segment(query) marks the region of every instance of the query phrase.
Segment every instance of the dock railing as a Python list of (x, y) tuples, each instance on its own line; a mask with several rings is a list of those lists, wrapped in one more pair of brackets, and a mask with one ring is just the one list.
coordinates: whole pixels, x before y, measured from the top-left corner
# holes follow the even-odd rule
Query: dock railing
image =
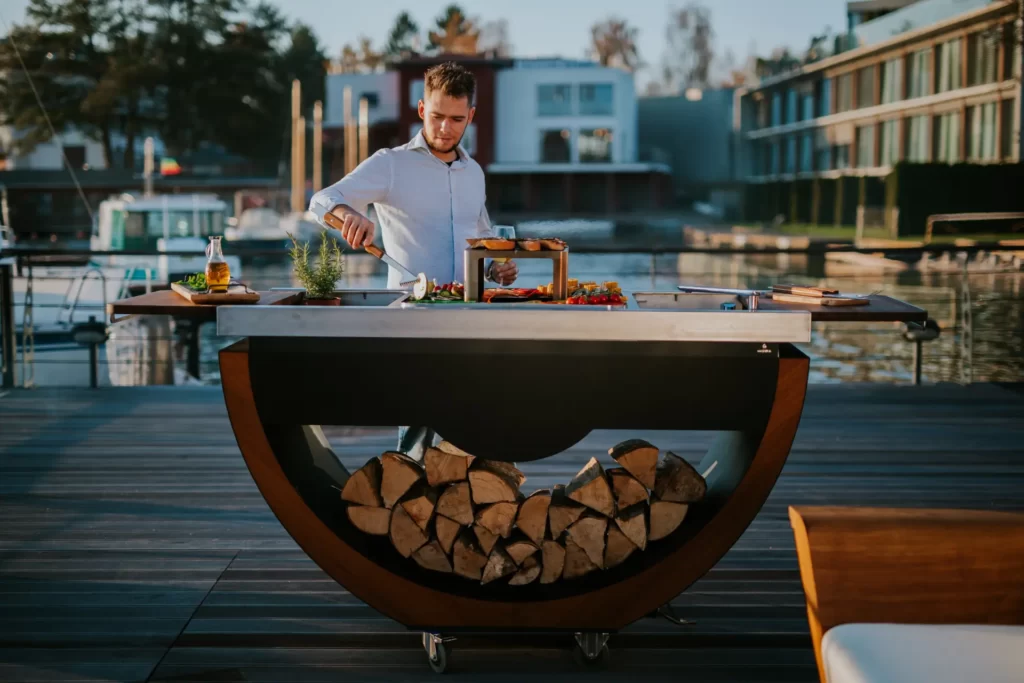
[[(658, 256), (700, 254), (720, 256), (735, 255), (761, 255), (824, 256), (830, 254), (860, 254), (893, 257), (956, 256), (963, 262), (965, 273), (968, 258), (973, 255), (1020, 252), (1023, 246), (1015, 243), (993, 242), (977, 242), (969, 245), (928, 243), (905, 246), (889, 243), (882, 246), (859, 246), (852, 244), (821, 241), (799, 246), (776, 246), (760, 243), (737, 246), (694, 246), (675, 244), (635, 244), (581, 243), (572, 245), (572, 254), (650, 255), (649, 273), (653, 284), (658, 268)], [(33, 279), (32, 268), (52, 266), (66, 259), (70, 262), (80, 264), (95, 256), (118, 255), (143, 256), (196, 256), (192, 251), (123, 250), (117, 251), (15, 246), (0, 250), (0, 339), (3, 365), (1, 375), (3, 388), (15, 387), (15, 360), (18, 355), (18, 337), (15, 304), (25, 305), (26, 301), (16, 302), (13, 281), (15, 276)], [(913, 380), (916, 385), (921, 382), (922, 341), (933, 340), (940, 330), (932, 323), (929, 327), (906, 326), (900, 331), (904, 340), (914, 343)], [(280, 248), (240, 248), (232, 252), (242, 259), (265, 258), (287, 259), (286, 251)], [(197, 334), (194, 329), (184, 340), (189, 348), (189, 375), (198, 376)], [(101, 304), (75, 303), (87, 319), (92, 308), (101, 320), (106, 317)], [(32, 341), (32, 330), (22, 330), (22, 361), (26, 353), (23, 343)], [(32, 305), (37, 308), (67, 307), (66, 301), (62, 304), (37, 302)], [(966, 214), (944, 214), (932, 217), (939, 220)], [(120, 285), (122, 295), (127, 294), (130, 283), (126, 281)], [(995, 214), (1000, 216), (1024, 218), (1024, 214)], [(69, 313), (67, 333), (72, 334)], [(990, 219), (994, 214), (978, 214)], [(363, 254), (346, 249), (347, 254)], [(699, 277), (700, 274), (688, 273), (684, 275)], [(69, 280), (69, 289), (75, 284)]]

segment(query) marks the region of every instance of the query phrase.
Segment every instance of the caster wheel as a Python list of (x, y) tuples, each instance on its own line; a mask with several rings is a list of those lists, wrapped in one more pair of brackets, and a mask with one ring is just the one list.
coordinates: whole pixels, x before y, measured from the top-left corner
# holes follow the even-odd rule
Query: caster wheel
[(573, 658), (577, 665), (586, 668), (605, 668), (610, 665), (611, 657), (610, 649), (606, 644), (601, 647), (594, 657), (589, 657), (578, 644), (574, 647), (573, 654)]
[(428, 663), (433, 671), (440, 674), (445, 672), (448, 664), (447, 649), (441, 637), (426, 633), (422, 633), (422, 640), (423, 646), (428, 658)]
[(447, 657), (446, 648), (443, 644), (439, 644), (435, 647), (435, 651), (433, 656), (428, 655), (428, 662), (432, 670), (436, 673), (445, 673), (447, 666)]

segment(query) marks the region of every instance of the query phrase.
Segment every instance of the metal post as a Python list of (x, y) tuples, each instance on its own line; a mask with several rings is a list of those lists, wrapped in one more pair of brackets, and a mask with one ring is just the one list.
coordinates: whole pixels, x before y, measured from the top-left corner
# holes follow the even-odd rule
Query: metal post
[[(90, 343), (89, 346), (90, 381), (90, 388), (97, 388), (98, 384), (97, 361), (98, 361), (97, 352), (97, 347), (96, 343)], [(90, 321), (95, 321), (95, 316), (90, 316)]]
[(11, 262), (0, 263), (0, 344), (3, 356), (2, 375), (2, 388), (7, 389), (14, 388), (15, 380), (15, 353), (16, 345), (14, 318), (15, 311), (13, 289), (13, 268)]
[(920, 385), (922, 376), (922, 340), (917, 340), (914, 345), (914, 385)]
[(199, 323), (191, 323), (186, 338), (186, 370), (189, 375), (200, 380), (200, 346)]

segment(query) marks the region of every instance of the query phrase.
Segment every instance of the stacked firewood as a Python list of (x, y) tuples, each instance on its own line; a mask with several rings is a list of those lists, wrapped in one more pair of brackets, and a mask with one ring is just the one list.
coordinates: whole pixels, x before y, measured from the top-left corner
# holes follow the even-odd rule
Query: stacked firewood
[(701, 501), (706, 491), (705, 479), (683, 459), (668, 451), (661, 458), (658, 448), (642, 440), (626, 440), (608, 451), (618, 466), (605, 470), (595, 457), (567, 484), (525, 495), (519, 490), (527, 477), (511, 464), (477, 458), (446, 442), (426, 451), (422, 464), (400, 453), (386, 452), (350, 476), (341, 493), (350, 523), (367, 534), (387, 536), (398, 553), (429, 570), (456, 574), (484, 584), (507, 578), (510, 585), (547, 584), (618, 566), (636, 551), (646, 550), (648, 543), (664, 539), (680, 526), (691, 504)]

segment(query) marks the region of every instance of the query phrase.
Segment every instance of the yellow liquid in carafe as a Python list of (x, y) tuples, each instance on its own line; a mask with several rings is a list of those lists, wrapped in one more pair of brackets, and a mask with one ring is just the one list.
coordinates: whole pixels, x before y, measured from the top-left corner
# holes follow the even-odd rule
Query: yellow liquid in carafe
[(206, 281), (209, 292), (227, 292), (230, 279), (230, 270), (229, 265), (225, 262), (213, 262), (206, 265)]

